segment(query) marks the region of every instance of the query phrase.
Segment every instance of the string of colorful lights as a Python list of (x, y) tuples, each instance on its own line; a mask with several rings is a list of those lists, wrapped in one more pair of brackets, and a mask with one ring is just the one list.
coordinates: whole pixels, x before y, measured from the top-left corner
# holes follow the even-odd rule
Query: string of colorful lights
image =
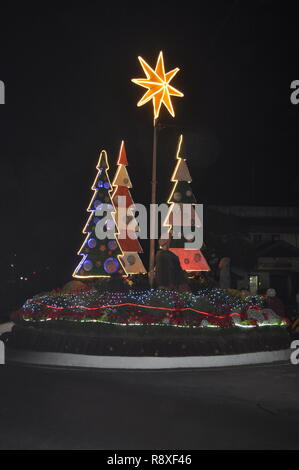
[(205, 289), (198, 295), (187, 292), (183, 293), (172, 291), (150, 289), (145, 291), (114, 292), (108, 291), (100, 292), (93, 290), (77, 293), (59, 293), (37, 296), (26, 301), (22, 308), (16, 314), (16, 318), (28, 321), (39, 321), (62, 320), (86, 322), (99, 322), (112, 324), (139, 325), (143, 324), (194, 327), (209, 327), (213, 326), (224, 327), (236, 326), (247, 327), (273, 325), (286, 325), (285, 320), (279, 317), (273, 312), (268, 309), (263, 309), (263, 300), (260, 296), (248, 297), (243, 300), (235, 298), (221, 289)]

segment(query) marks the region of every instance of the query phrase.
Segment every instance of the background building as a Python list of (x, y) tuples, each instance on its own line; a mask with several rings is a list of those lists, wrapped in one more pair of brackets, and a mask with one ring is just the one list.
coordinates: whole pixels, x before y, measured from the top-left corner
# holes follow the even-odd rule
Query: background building
[(281, 298), (288, 303), (294, 303), (295, 295), (299, 290), (299, 207), (261, 206), (231, 206), (207, 206), (205, 219), (206, 241), (208, 249), (216, 252), (218, 257), (229, 256), (231, 259), (232, 287), (241, 288), (250, 288), (252, 293), (261, 293), (269, 287), (274, 287)]

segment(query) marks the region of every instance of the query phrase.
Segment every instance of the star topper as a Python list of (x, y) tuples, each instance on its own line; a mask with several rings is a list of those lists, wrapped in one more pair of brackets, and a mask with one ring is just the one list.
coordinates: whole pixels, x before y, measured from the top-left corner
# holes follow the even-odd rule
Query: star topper
[(139, 56), (138, 58), (145, 73), (147, 78), (137, 79), (132, 79), (132, 82), (148, 89), (144, 95), (137, 104), (138, 107), (143, 105), (153, 99), (154, 115), (154, 119), (157, 119), (159, 115), (162, 102), (173, 117), (176, 116), (175, 115), (171, 100), (171, 96), (184, 97), (183, 93), (171, 86), (170, 82), (180, 69), (176, 68), (166, 73), (165, 72), (163, 54), (162, 50), (159, 54), (155, 69), (154, 70), (147, 64), (143, 58)]

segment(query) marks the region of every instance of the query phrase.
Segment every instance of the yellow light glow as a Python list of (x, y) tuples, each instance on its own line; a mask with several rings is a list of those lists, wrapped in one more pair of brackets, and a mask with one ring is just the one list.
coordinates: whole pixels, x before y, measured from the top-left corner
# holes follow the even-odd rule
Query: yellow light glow
[[(174, 211), (174, 206), (179, 203), (175, 203), (171, 202), (171, 200), (178, 184), (178, 180), (174, 179), (177, 172), (177, 170), (182, 161), (184, 162), (187, 160), (183, 158), (183, 157), (181, 153), (183, 140), (183, 135), (180, 135), (178, 142), (178, 144), (176, 154), (176, 158), (177, 162), (171, 178), (171, 182), (175, 183), (172, 190), (169, 198), (167, 202), (169, 204), (169, 208), (165, 218), (163, 222), (163, 227), (167, 227), (167, 234), (169, 234), (170, 233), (172, 229), (172, 225), (169, 221), (171, 213)], [(191, 270), (185, 269), (186, 272), (192, 272), (195, 270)], [(189, 179), (191, 180), (187, 181), (190, 184), (192, 180), (193, 179)]]
[[(171, 202), (172, 197), (176, 190), (177, 184), (178, 186), (178, 181), (174, 178), (178, 168), (181, 162), (181, 160), (186, 161), (186, 159), (183, 159), (180, 155), (183, 139), (183, 135), (180, 135), (178, 143), (177, 151), (176, 155), (177, 163), (172, 175), (171, 179), (172, 180), (170, 181), (175, 183), (172, 190), (168, 200), (167, 203), (170, 204), (174, 205), (175, 204)], [(186, 182), (190, 184), (193, 181), (191, 180)]]
[(176, 155), (177, 163), (172, 175), (171, 180), (171, 182), (175, 182), (175, 184), (168, 199), (167, 204), (169, 204), (169, 208), (163, 224), (164, 227), (167, 227), (168, 231), (166, 232), (169, 234), (171, 230), (172, 226), (168, 221), (169, 221), (170, 215), (174, 209), (175, 203), (171, 202), (172, 197), (174, 193), (176, 187), (178, 183), (178, 181), (174, 179), (178, 165), (179, 165), (182, 158), (180, 156), (180, 152), (182, 144), (183, 139), (183, 135), (181, 134), (179, 138)]
[[(93, 202), (96, 196), (98, 191), (95, 185), (97, 181), (99, 173), (95, 179), (91, 188), (94, 192), (89, 205), (87, 209), (88, 212), (91, 212), (87, 222), (83, 229), (82, 233), (86, 235), (85, 239), (76, 255), (83, 256), (79, 264), (76, 268), (71, 277), (83, 279), (94, 278), (109, 278), (111, 275), (80, 275), (78, 274), (84, 262), (87, 258), (89, 254), (82, 254), (81, 251), (89, 239), (91, 234), (86, 229), (90, 220), (94, 214), (94, 212), (91, 208)], [(115, 215), (116, 211), (111, 196), (111, 192), (113, 192), (110, 181), (109, 174), (108, 176), (109, 166), (107, 152), (102, 149), (99, 159), (98, 163), (96, 167), (99, 172), (100, 168), (100, 163), (103, 157), (106, 163), (107, 178), (110, 188), (108, 192), (110, 195), (111, 200), (111, 204), (115, 210), (111, 211), (111, 215), (115, 223)], [(115, 240), (122, 254), (117, 255), (118, 261), (124, 272), (126, 277), (128, 275), (123, 264), (121, 260), (123, 253), (120, 247), (117, 237), (118, 233), (116, 224), (115, 226), (116, 228), (115, 236)]]
[(171, 96), (183, 97), (185, 95), (169, 84), (171, 80), (172, 80), (179, 70), (179, 68), (176, 68), (166, 73), (164, 65), (163, 53), (162, 50), (159, 54), (155, 69), (154, 71), (140, 55), (138, 58), (147, 78), (137, 79), (132, 79), (132, 82), (148, 89), (147, 91), (137, 104), (137, 106), (141, 106), (153, 99), (154, 119), (157, 119), (159, 115), (162, 102), (173, 117), (176, 116), (175, 115), (171, 100)]

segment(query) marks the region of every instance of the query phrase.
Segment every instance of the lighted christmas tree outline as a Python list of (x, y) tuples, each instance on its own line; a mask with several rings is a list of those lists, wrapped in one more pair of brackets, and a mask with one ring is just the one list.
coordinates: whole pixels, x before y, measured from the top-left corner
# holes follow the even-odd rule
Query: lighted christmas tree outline
[[(168, 231), (172, 236), (174, 232), (181, 232), (183, 223), (183, 204), (191, 205), (190, 216), (191, 214), (191, 220), (188, 228), (192, 230), (202, 225), (195, 211), (194, 206), (196, 203), (196, 199), (194, 195), (190, 184), (192, 180), (185, 158), (183, 158), (184, 153), (183, 146), (183, 135), (180, 135), (176, 154), (177, 162), (170, 181), (174, 183), (171, 193), (167, 202), (170, 206), (166, 217), (163, 223), (163, 227), (168, 227)], [(171, 238), (170, 250), (179, 257), (181, 268), (187, 272), (193, 272), (210, 271), (210, 268), (200, 249), (191, 249), (184, 247), (188, 241), (182, 236), (178, 239)], [(179, 206), (181, 210), (180, 227), (172, 226), (175, 219), (174, 210)]]
[(119, 209), (118, 197), (121, 196), (125, 199), (125, 207), (127, 211), (127, 218), (118, 224), (118, 241), (120, 248), (123, 253), (121, 260), (128, 275), (139, 274), (146, 274), (147, 272), (138, 253), (143, 253), (143, 251), (137, 236), (136, 235), (138, 231), (138, 224), (133, 214), (132, 207), (134, 204), (130, 191), (132, 184), (129, 176), (127, 170), (128, 163), (124, 141), (121, 141), (121, 144), (117, 163), (118, 167), (114, 178), (112, 184), (115, 189), (112, 195), (112, 199), (116, 212), (116, 221), (119, 222), (118, 218), (121, 212)]
[[(107, 152), (102, 149), (96, 168), (98, 172), (91, 188), (94, 192), (87, 210), (90, 214), (82, 232), (86, 237), (80, 249), (77, 254), (83, 256), (73, 274), (73, 278), (92, 278), (109, 277), (116, 272), (122, 275), (126, 274), (125, 270), (120, 259), (122, 254), (117, 238), (117, 227), (115, 223), (115, 208), (111, 197), (112, 189), (108, 173), (109, 168)], [(108, 213), (103, 211), (103, 215), (99, 217), (96, 213), (102, 203), (109, 204), (112, 210), (109, 214), (108, 224), (110, 220), (115, 229), (114, 238), (105, 238), (101, 241), (96, 235), (96, 224)]]

